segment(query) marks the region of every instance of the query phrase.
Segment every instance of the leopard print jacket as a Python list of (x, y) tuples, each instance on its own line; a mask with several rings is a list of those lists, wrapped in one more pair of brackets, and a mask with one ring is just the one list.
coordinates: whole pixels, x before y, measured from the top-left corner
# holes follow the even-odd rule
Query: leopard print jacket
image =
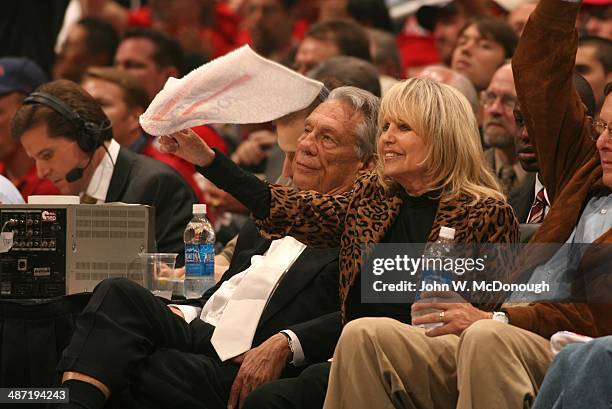
[[(362, 245), (379, 243), (399, 214), (402, 200), (399, 196), (386, 192), (380, 184), (376, 173), (370, 172), (358, 178), (352, 190), (344, 194), (331, 196), (311, 191), (299, 191), (276, 185), (270, 185), (271, 198), (269, 215), (265, 218), (255, 220), (263, 236), (273, 240), (289, 235), (310, 246), (321, 247), (340, 247), (340, 273), (339, 282), (342, 316), (346, 317), (346, 302), (349, 291), (359, 277), (362, 257)], [(428, 240), (430, 242), (437, 240), (441, 225), (455, 228), (455, 243), (512, 243), (519, 241), (519, 232), (518, 223), (511, 207), (505, 202), (491, 198), (484, 198), (471, 205), (469, 196), (465, 195), (452, 201), (441, 200)]]

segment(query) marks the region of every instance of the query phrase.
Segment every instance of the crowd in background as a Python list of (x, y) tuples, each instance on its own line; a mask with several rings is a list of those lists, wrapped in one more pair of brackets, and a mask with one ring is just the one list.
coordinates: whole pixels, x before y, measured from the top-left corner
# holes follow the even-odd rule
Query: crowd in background
[[(424, 225), (394, 228), (372, 242), (424, 242), (436, 237), (442, 220), (442, 201), (450, 219), (458, 207), (487, 209), (485, 213), (472, 213), (457, 225), (460, 239), (466, 242), (526, 242), (549, 214), (561, 221), (560, 211), (555, 211), (555, 200), (568, 200), (573, 229), (584, 212), (603, 212), (600, 203), (578, 188), (572, 190), (567, 185), (599, 186), (593, 181), (602, 175), (586, 165), (595, 145), (582, 149), (579, 140), (562, 139), (558, 146), (542, 142), (545, 135), (564, 135), (563, 126), (581, 136), (582, 125), (596, 142), (600, 152), (608, 152), (597, 137), (610, 132), (610, 118), (599, 119), (612, 83), (612, 0), (584, 0), (571, 25), (577, 29), (576, 49), (552, 54), (560, 59), (548, 64), (571, 64), (571, 83), (577, 93), (559, 78), (559, 89), (550, 86), (548, 71), (524, 73), (531, 60), (549, 69), (525, 44), (534, 46), (548, 38), (535, 24), (528, 41), (520, 40), (530, 15), (539, 6), (536, 0), (11, 0), (3, 3), (0, 17), (0, 173), (18, 189), (24, 200), (30, 195), (90, 193), (86, 183), (77, 188), (62, 181), (74, 166), (104, 165), (104, 154), (95, 150), (107, 141), (105, 149), (114, 167), (128, 150), (166, 164), (158, 168), (153, 161), (138, 166), (171, 179), (188, 208), (193, 203), (207, 203), (222, 253), (217, 256), (218, 280), (227, 269), (233, 277), (235, 236), (256, 229), (247, 219), (253, 213), (258, 227), (275, 239), (279, 232), (293, 232), (308, 245), (314, 243), (340, 247), (340, 311), (334, 311), (334, 328), (354, 319), (358, 322), (345, 328), (333, 358), (339, 362), (314, 375), (324, 390), (314, 387), (310, 397), (325, 398), (325, 408), (361, 407), (368, 396), (389, 397), (389, 407), (423, 407), (394, 399), (428, 402), (436, 407), (484, 407), (470, 401), (489, 400), (477, 391), (465, 394), (466, 385), (488, 382), (474, 378), (477, 367), (463, 372), (457, 360), (476, 361), (479, 349), (467, 349), (496, 335), (478, 325), (468, 325), (497, 312), (474, 308), (460, 313), (480, 317), (451, 331), (462, 340), (436, 344), (420, 333), (400, 327), (411, 320), (391, 308), (363, 307), (354, 297), (355, 269), (342, 263), (354, 243), (329, 227), (338, 238), (312, 238), (312, 210), (293, 209), (289, 188), (271, 187), (271, 194), (253, 180), (239, 190), (229, 176), (238, 171), (212, 154), (210, 161), (202, 163), (173, 144), (190, 139), (164, 141), (143, 131), (138, 120), (171, 76), (178, 79), (203, 64), (248, 44), (259, 55), (321, 82), (332, 92), (331, 101), (317, 101), (306, 111), (263, 124), (218, 124), (191, 127), (188, 136), (225, 155), (241, 170), (256, 174), (258, 178), (299, 189), (329, 194), (352, 192), (356, 197), (376, 179), (360, 179), (358, 188), (350, 189), (358, 174), (374, 170), (405, 190), (401, 195), (387, 186), (381, 191), (394, 193), (376, 209), (391, 218), (381, 222), (388, 229), (397, 214), (410, 214)], [(77, 101), (82, 89), (97, 102), (112, 126), (112, 136), (98, 130), (101, 140), (85, 155), (65, 170), (51, 167), (40, 148), (45, 145), (29, 132), (37, 126), (36, 111), (26, 97), (41, 86), (43, 92)], [(504, 333), (510, 340), (506, 344), (529, 345), (539, 365), (523, 364), (532, 401), (553, 358), (548, 351), (548, 338), (577, 316), (597, 318), (601, 310), (547, 312), (555, 317), (541, 325), (529, 320), (541, 312), (507, 309), (504, 323), (520, 322), (515, 332)], [(391, 374), (405, 381), (431, 363), (419, 355), (424, 350), (452, 352), (455, 378), (440, 381), (448, 393), (419, 400), (419, 392), (399, 388), (385, 395), (385, 384), (379, 388), (368, 381)], [(426, 173), (411, 173), (409, 178), (383, 169), (381, 154), (402, 156), (402, 149), (418, 153), (423, 162), (439, 155), (448, 158), (431, 147), (437, 138), (455, 149), (456, 163), (440, 162), (437, 172), (447, 172), (439, 179)], [(325, 118), (339, 118), (343, 136), (355, 134), (358, 155), (351, 148), (327, 152), (325, 142), (305, 141), (318, 130)], [(425, 114), (400, 107), (415, 94), (437, 115), (446, 103), (466, 118), (475, 118), (473, 130), (469, 121), (439, 118), (447, 127), (456, 126), (453, 138), (431, 124)], [(281, 394), (288, 400), (300, 400), (294, 393), (297, 387), (277, 384), (250, 397), (251, 407), (294, 407), (270, 403)], [(421, 115), (425, 145), (402, 145), (395, 137), (407, 132), (401, 118)], [(186, 208), (172, 208), (157, 227), (177, 215), (177, 227), (158, 232), (158, 242), (179, 231), (190, 213)], [(411, 180), (431, 178), (436, 188), (425, 192), (443, 193), (411, 207), (410, 197), (424, 194)], [(536, 240), (564, 242), (575, 239), (575, 231), (543, 230), (536, 232)], [(388, 362), (396, 362), (396, 351), (408, 351), (414, 361), (427, 364), (425, 367), (386, 368)], [(605, 326), (581, 322), (574, 327), (596, 336), (609, 335)], [(555, 157), (543, 159), (542, 152), (549, 149), (575, 168), (555, 169)], [(340, 380), (348, 374), (364, 372), (370, 375), (350, 388)], [(381, 118), (392, 118), (379, 129), (373, 123), (379, 119), (372, 97), (382, 97)], [(571, 108), (546, 116), (556, 96)], [(229, 185), (234, 197), (201, 175), (212, 165), (210, 180)], [(210, 318), (214, 310), (192, 312), (217, 326), (217, 318)], [(278, 225), (271, 221), (299, 220), (308, 227)], [(339, 101), (354, 101), (349, 114), (333, 104)], [(394, 318), (393, 324), (367, 320), (370, 315)], [(237, 399), (236, 391), (219, 394), (219, 401)], [(329, 208), (347, 211), (343, 200), (329, 203)], [(501, 393), (508, 406), (523, 398)], [(452, 86), (425, 90), (431, 80)], [(296, 381), (305, 391), (309, 369)], [(180, 239), (161, 250), (180, 251)], [(442, 95), (439, 105), (421, 96)], [(1, 200), (18, 201), (3, 188)], [(499, 366), (520, 372), (515, 361)], [(571, 177), (595, 172), (580, 183)], [(576, 155), (562, 143), (576, 142)], [(406, 339), (396, 339), (391, 334), (407, 331)], [(106, 190), (93, 203), (108, 201)], [(231, 377), (245, 381), (236, 367)], [(108, 385), (96, 386), (108, 398)], [(332, 337), (330, 357), (340, 333)], [(344, 85), (369, 91), (365, 96)], [(363, 124), (355, 125), (354, 118), (362, 114)], [(575, 62), (561, 59), (575, 52)], [(505, 357), (517, 357), (511, 346)], [(439, 170), (443, 167), (465, 167), (460, 170)], [(415, 383), (419, 388), (431, 387), (427, 382)], [(160, 201), (152, 203), (162, 208), (171, 206)], [(247, 189), (259, 202), (242, 194)]]

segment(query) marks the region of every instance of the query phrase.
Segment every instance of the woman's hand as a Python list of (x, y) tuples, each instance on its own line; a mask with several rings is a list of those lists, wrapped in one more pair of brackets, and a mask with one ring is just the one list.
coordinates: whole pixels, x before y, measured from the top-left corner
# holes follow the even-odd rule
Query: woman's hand
[(164, 135), (159, 138), (160, 146), (160, 150), (165, 153), (171, 153), (197, 166), (207, 167), (214, 161), (215, 153), (203, 140), (203, 139), (190, 129), (186, 129), (169, 135)]

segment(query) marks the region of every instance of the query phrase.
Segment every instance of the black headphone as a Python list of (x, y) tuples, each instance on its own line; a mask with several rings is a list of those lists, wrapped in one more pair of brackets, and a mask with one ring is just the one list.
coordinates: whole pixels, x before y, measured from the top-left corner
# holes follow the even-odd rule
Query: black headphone
[(66, 174), (66, 180), (71, 183), (80, 179), (83, 175), (84, 170), (91, 162), (93, 155), (98, 148), (103, 145), (105, 133), (111, 130), (112, 127), (110, 121), (106, 120), (99, 124), (84, 120), (79, 114), (72, 109), (62, 100), (48, 93), (42, 92), (33, 92), (23, 100), (24, 105), (31, 104), (39, 104), (44, 105), (52, 109), (58, 113), (73, 125), (77, 130), (75, 137), (76, 142), (81, 150), (90, 156), (89, 161), (85, 167), (76, 167)]
[(100, 124), (96, 124), (92, 122), (86, 121), (76, 112), (72, 109), (62, 100), (50, 94), (43, 92), (33, 92), (23, 100), (23, 104), (42, 104), (52, 109), (58, 113), (77, 128), (76, 139), (78, 145), (85, 153), (92, 155), (104, 142), (103, 134), (112, 128), (110, 123), (107, 119)]

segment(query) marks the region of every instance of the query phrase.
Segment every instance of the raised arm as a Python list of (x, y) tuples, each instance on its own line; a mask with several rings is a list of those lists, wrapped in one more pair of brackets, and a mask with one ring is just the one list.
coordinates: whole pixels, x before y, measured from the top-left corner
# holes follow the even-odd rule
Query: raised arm
[(220, 152), (213, 150), (189, 129), (160, 139), (162, 151), (173, 153), (194, 164), (202, 174), (220, 188), (231, 194), (250, 210), (263, 236), (274, 239), (289, 235), (310, 246), (329, 247), (339, 247), (344, 225), (344, 221), (350, 198), (349, 194), (343, 195), (326, 195), (312, 191), (299, 191), (283, 186), (268, 184), (240, 168)]
[(577, 44), (577, 35), (575, 24), (580, 6), (580, 1), (556, 0), (541, 0), (529, 20), (521, 37), (512, 62), (517, 94), (529, 135), (537, 153), (542, 178), (552, 201), (580, 167), (597, 156), (595, 143), (589, 139), (588, 124), (585, 109), (574, 86), (573, 73)]

